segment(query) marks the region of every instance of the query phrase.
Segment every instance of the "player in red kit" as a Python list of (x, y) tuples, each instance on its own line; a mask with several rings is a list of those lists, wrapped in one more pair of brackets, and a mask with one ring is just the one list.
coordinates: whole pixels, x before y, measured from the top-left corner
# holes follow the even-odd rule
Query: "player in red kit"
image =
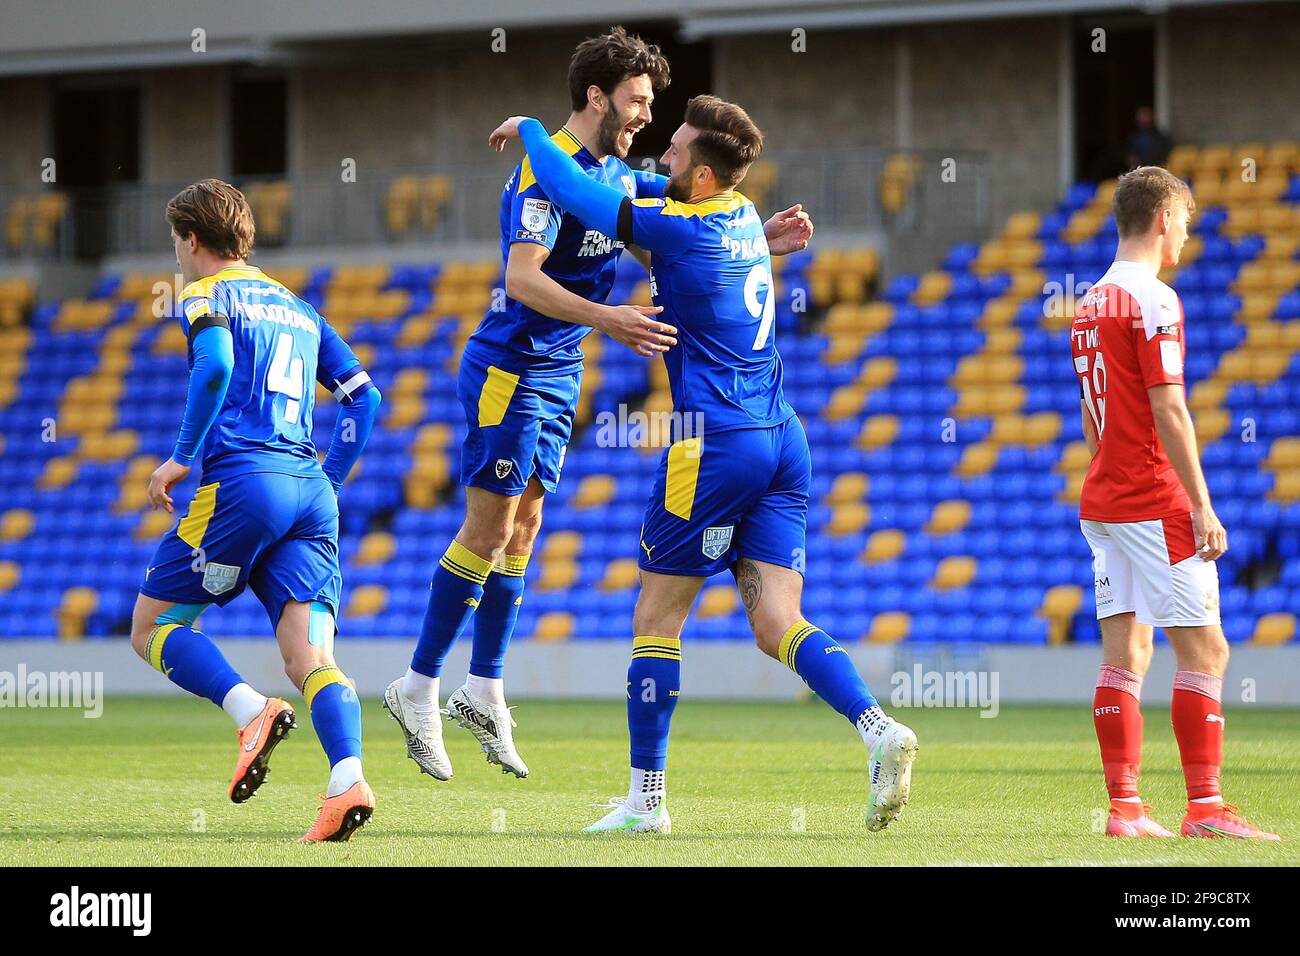
[(1189, 797), (1181, 831), (1184, 836), (1278, 840), (1246, 822), (1222, 797), (1219, 782), (1223, 740), (1222, 681), (1230, 652), (1220, 622), (1216, 559), (1227, 550), (1227, 535), (1212, 507), (1185, 398), (1183, 312), (1176, 292), (1156, 276), (1161, 267), (1177, 265), (1194, 205), (1188, 185), (1161, 167), (1145, 166), (1120, 176), (1113, 199), (1120, 240), (1114, 264), (1080, 301), (1071, 329), (1073, 359), (1081, 390), (1082, 428), (1093, 459), (1081, 489), (1080, 524), (1093, 555), (1097, 613), (1104, 651), (1094, 701), (1094, 719), (1111, 806), (1106, 833), (1113, 836), (1174, 836), (1152, 818), (1137, 788), (1142, 743), (1141, 686), (1153, 652), (1153, 626), (1163, 627), (1178, 660), (1172, 696), (1172, 720)]

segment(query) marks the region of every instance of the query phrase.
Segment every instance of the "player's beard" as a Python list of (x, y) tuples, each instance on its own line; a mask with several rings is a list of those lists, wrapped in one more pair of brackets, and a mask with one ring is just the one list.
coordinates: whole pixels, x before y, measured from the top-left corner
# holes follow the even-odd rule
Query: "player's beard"
[(602, 155), (613, 155), (620, 159), (626, 159), (629, 150), (620, 147), (619, 138), (627, 125), (610, 104), (602, 118), (597, 134), (598, 141), (597, 145)]
[(680, 175), (670, 177), (664, 189), (664, 197), (679, 202), (689, 202), (691, 195), (691, 182), (694, 167), (690, 167)]

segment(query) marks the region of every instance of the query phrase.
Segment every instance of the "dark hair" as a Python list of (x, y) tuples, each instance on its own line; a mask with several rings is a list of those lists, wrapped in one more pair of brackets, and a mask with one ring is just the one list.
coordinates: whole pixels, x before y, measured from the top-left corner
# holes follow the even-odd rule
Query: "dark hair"
[(586, 39), (576, 48), (570, 62), (568, 76), (572, 109), (580, 112), (587, 104), (587, 91), (591, 85), (597, 85), (608, 97), (621, 82), (632, 77), (647, 75), (655, 92), (662, 91), (670, 82), (668, 62), (656, 45), (648, 44), (639, 37), (629, 34), (622, 26), (615, 26), (605, 35)]
[(253, 216), (244, 195), (233, 185), (217, 179), (205, 179), (186, 187), (170, 200), (166, 207), (166, 218), (175, 233), (183, 239), (195, 235), (200, 244), (216, 255), (226, 259), (245, 259), (252, 251), (255, 233)]
[(743, 179), (749, 167), (762, 154), (763, 134), (742, 107), (710, 95), (699, 95), (688, 101), (684, 123), (700, 131), (689, 145), (695, 165), (709, 165), (720, 184), (731, 188)]
[(1177, 201), (1184, 201), (1190, 213), (1195, 211), (1195, 204), (1189, 188), (1185, 182), (1164, 168), (1157, 166), (1140, 166), (1119, 177), (1113, 198), (1113, 211), (1119, 235), (1125, 237), (1144, 234), (1150, 228), (1157, 213)]

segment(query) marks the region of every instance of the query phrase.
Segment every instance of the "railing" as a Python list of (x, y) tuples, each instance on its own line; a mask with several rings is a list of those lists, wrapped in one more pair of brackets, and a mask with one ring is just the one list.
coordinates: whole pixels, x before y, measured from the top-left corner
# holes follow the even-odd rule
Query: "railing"
[[(255, 211), (259, 247), (383, 246), (417, 242), (445, 244), (494, 241), (498, 238), (499, 201), (508, 172), (479, 166), (437, 170), (393, 169), (363, 174), (353, 183), (336, 176), (239, 181)], [(987, 225), (989, 210), (987, 157), (980, 153), (941, 156), (930, 152), (913, 153), (917, 175), (909, 182), (906, 202), (893, 214), (881, 207), (880, 182), (890, 155), (882, 150), (771, 151), (764, 157), (765, 171), (756, 167), (742, 186), (765, 214), (801, 201), (824, 231), (846, 234), (906, 236), (929, 230), (938, 220), (967, 231)], [(0, 213), (6, 225), (6, 256), (66, 259), (168, 251), (170, 242), (164, 204), (186, 183), (168, 182), (61, 191), (66, 198), (60, 220), (39, 241), (12, 228), (15, 203), (32, 203), (41, 193), (0, 190)], [(438, 179), (436, 202), (416, 197), (422, 211), (394, 225), (393, 198), (404, 189), (422, 190)], [(957, 182), (945, 182), (940, 173), (944, 160), (954, 160), (959, 171)], [(648, 168), (641, 161), (632, 160), (633, 169)]]

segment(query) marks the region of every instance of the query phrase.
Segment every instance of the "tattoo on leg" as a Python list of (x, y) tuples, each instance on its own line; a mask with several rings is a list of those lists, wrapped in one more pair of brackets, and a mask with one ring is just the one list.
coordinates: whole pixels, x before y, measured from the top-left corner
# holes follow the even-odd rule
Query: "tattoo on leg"
[(752, 623), (753, 615), (762, 596), (762, 581), (760, 573), (754, 561), (742, 558), (736, 563), (735, 574), (738, 586), (746, 612)]

